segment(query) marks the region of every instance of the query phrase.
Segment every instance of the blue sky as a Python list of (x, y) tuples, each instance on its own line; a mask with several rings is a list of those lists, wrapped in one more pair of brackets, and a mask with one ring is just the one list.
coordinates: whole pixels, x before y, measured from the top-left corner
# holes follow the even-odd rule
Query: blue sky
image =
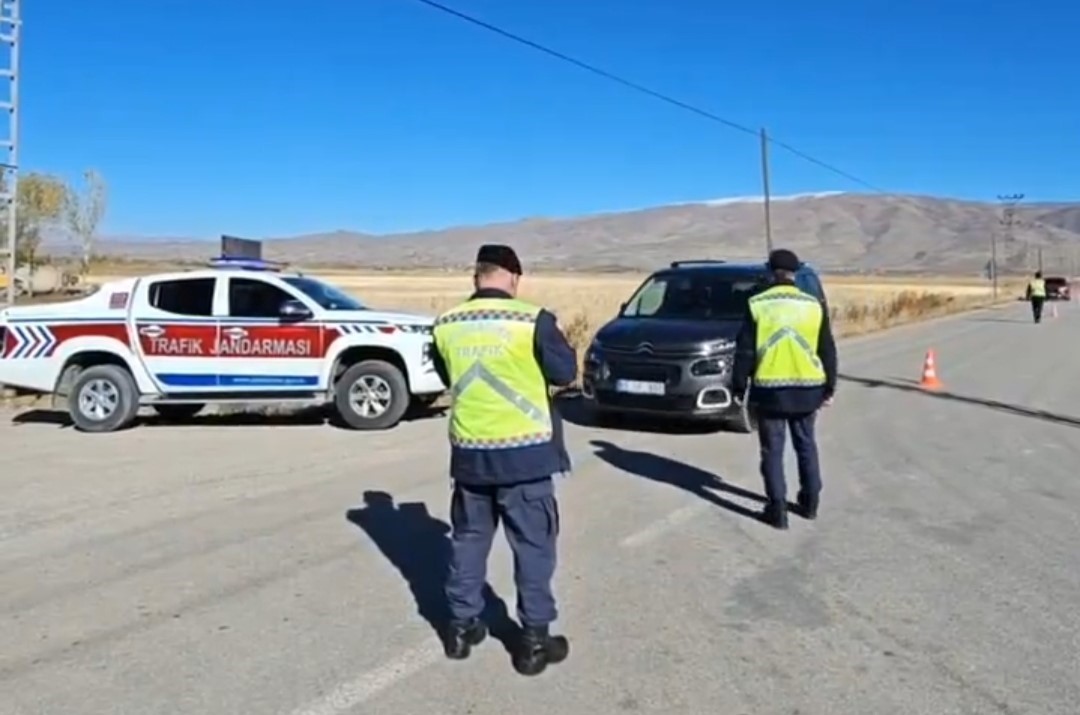
[[(111, 183), (107, 233), (184, 236), (278, 236), (345, 228), (379, 233), (541, 216), (562, 216), (761, 192), (756, 140), (617, 86), (408, 0), (79, 0), (25, 3), (22, 55), (22, 167), (74, 177), (85, 167), (97, 167)], [(444, 0), (447, 4), (749, 126), (766, 125), (773, 135), (887, 190), (983, 199), (1020, 190), (1031, 200), (1080, 199), (1080, 50), (1073, 32), (1080, 24), (1080, 3), (1034, 1), (1025, 12), (1015, 2), (950, 0), (723, 3), (707, 0)], [(861, 188), (776, 149), (771, 164), (775, 194)]]

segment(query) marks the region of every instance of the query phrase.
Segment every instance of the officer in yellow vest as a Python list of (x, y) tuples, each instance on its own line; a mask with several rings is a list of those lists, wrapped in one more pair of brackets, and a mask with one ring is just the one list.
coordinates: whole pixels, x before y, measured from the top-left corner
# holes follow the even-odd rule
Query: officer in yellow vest
[(465, 302), (441, 315), (435, 324), (435, 367), (454, 397), (449, 419), (452, 533), (452, 560), (446, 586), (451, 619), (443, 639), (447, 657), (463, 660), (486, 637), (487, 629), (481, 618), (487, 559), (500, 520), (514, 556), (521, 637), (513, 649), (513, 667), (522, 674), (534, 675), (567, 658), (569, 647), (566, 637), (550, 635), (549, 626), (558, 617), (551, 584), (556, 564), (556, 541), (559, 530), (559, 514), (552, 477), (570, 470), (570, 461), (563, 442), (562, 425), (549, 397), (549, 385), (566, 386), (577, 378), (577, 357), (550, 312), (516, 298), (522, 267), (514, 251), (508, 246), (486, 245), (479, 249), (474, 279), (476, 292)]
[(1046, 299), (1046, 287), (1041, 271), (1037, 271), (1027, 287), (1027, 299), (1030, 300), (1034, 322), (1037, 324), (1041, 322), (1042, 312)]
[(735, 395), (745, 395), (749, 383), (751, 404), (758, 417), (758, 430), (761, 453), (761, 469), (768, 501), (761, 516), (764, 522), (778, 529), (786, 529), (788, 525), (783, 457), (786, 435), (790, 431), (797, 458), (800, 487), (797, 499), (798, 512), (807, 519), (816, 518), (822, 485), (815, 433), (816, 412), (823, 406), (831, 404), (837, 381), (837, 353), (827, 312), (815, 297), (800, 290), (793, 283), (801, 263), (795, 253), (779, 248), (770, 254), (768, 264), (773, 276), (773, 286), (750, 298), (744, 324), (737, 340), (732, 386)]

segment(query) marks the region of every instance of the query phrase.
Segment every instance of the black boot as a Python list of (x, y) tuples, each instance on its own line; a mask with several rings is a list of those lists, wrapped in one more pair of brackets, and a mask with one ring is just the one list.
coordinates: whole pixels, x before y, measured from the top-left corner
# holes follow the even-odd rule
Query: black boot
[(814, 520), (817, 516), (819, 501), (816, 496), (812, 497), (800, 492), (797, 498), (797, 503), (799, 507), (799, 515), (808, 520)]
[(529, 676), (537, 675), (543, 672), (549, 664), (558, 664), (565, 660), (569, 653), (569, 642), (564, 636), (558, 635), (554, 636), (550, 635), (548, 627), (530, 627), (526, 626), (523, 630), (512, 657), (513, 666), (518, 673)]
[(787, 505), (783, 502), (776, 503), (770, 502), (765, 507), (761, 515), (761, 520), (768, 525), (780, 530), (784, 530), (788, 529)]
[(487, 627), (480, 619), (475, 618), (465, 622), (451, 622), (447, 628), (443, 638), (444, 652), (448, 658), (456, 660), (463, 660), (469, 657), (472, 647), (478, 645), (484, 641), (487, 635)]

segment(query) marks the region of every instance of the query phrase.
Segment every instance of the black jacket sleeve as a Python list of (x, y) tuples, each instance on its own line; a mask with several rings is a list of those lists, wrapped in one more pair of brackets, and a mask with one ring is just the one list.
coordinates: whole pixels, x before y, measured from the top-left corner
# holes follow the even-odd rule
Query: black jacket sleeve
[(824, 312), (819, 334), (817, 353), (826, 375), (825, 395), (826, 399), (833, 396), (836, 389), (838, 377), (838, 358), (836, 344), (831, 328), (831, 321), (827, 307)]
[(747, 307), (740, 330), (737, 336), (732, 373), (732, 394), (740, 398), (744, 394), (756, 367), (756, 325), (749, 307)]
[(551, 385), (562, 387), (572, 384), (577, 379), (577, 358), (575, 349), (570, 344), (558, 326), (555, 316), (547, 310), (542, 310), (537, 317), (534, 337), (536, 358), (546, 379)]
[(444, 358), (439, 351), (436, 343), (433, 342), (432, 347), (431, 355), (434, 369), (446, 387), (451, 387), (451, 381), (446, 363)]

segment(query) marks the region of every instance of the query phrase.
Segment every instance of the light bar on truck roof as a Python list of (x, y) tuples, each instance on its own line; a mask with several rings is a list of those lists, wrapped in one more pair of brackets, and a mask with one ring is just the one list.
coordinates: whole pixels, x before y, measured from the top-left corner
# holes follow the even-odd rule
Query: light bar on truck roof
[(221, 235), (221, 257), (210, 259), (209, 266), (219, 268), (264, 271), (280, 271), (285, 265), (281, 263), (262, 260), (262, 241), (247, 239), (225, 235)]

